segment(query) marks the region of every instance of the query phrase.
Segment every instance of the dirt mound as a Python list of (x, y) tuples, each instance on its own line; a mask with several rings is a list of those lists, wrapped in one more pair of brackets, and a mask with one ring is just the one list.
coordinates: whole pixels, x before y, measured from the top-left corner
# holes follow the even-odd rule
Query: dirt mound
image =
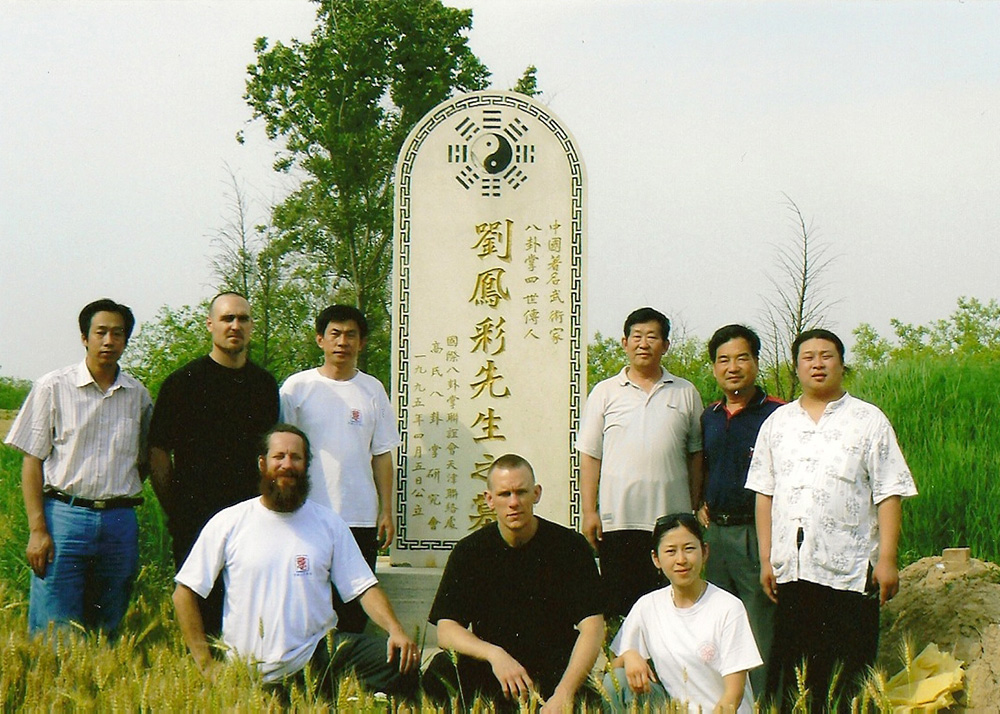
[(935, 642), (943, 652), (949, 652), (966, 664), (966, 693), (960, 700), (966, 705), (952, 711), (1000, 712), (1000, 566), (972, 559), (965, 568), (947, 571), (942, 557), (927, 557), (900, 571), (900, 592), (882, 611), (879, 664), (886, 672), (895, 673), (902, 667), (904, 644), (909, 641), (911, 656), (916, 656), (929, 642)]

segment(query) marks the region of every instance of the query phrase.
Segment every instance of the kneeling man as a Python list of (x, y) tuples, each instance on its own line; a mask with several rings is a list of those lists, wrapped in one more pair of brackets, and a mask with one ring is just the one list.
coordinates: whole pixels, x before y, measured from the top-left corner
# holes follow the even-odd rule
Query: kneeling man
[(536, 691), (545, 701), (544, 712), (568, 710), (596, 661), (604, 635), (603, 602), (598, 572), (589, 545), (579, 533), (535, 516), (533, 510), (542, 493), (529, 462), (512, 453), (496, 459), (488, 471), (486, 499), (498, 519), (457, 543), (447, 563), (428, 621), (438, 626), (438, 645), (457, 653), (457, 679), (454, 665), (448, 653), (437, 654), (424, 676), (424, 691), (439, 701), (460, 687), (466, 707), (477, 692), (489, 698), (521, 699)]
[[(419, 660), (418, 646), (405, 633), (343, 520), (328, 508), (307, 500), (309, 447), (307, 436), (295, 427), (280, 423), (267, 433), (259, 460), (261, 496), (222, 510), (206, 524), (177, 575), (173, 599), (184, 639), (202, 671), (207, 671), (213, 662), (197, 601), (207, 596), (220, 572), (225, 586), (221, 640), (232, 655), (255, 663), (265, 683), (276, 682), (303, 669), (309, 662), (324, 677), (320, 685), (332, 693), (340, 675), (353, 671), (364, 686), (373, 691), (411, 696), (415, 690)], [(348, 601), (357, 598), (369, 617), (390, 634), (387, 641), (359, 634), (334, 633), (332, 649), (322, 642), (338, 622), (331, 603), (333, 585)]]

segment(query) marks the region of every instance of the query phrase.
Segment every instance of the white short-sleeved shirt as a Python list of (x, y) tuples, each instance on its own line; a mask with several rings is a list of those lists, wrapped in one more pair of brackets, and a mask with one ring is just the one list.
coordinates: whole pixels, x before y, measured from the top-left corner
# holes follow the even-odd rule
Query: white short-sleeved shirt
[[(704, 595), (689, 608), (677, 608), (673, 601), (671, 585), (642, 596), (631, 609), (612, 645), (612, 650), (619, 655), (628, 650), (634, 650), (645, 659), (652, 659), (657, 676), (673, 700), (701, 707), (702, 712), (712, 712), (724, 692), (723, 676), (737, 672), (752, 669), (763, 664), (751, 630), (745, 609), (740, 599), (708, 583)], [(753, 695), (748, 678), (737, 714), (750, 714), (753, 710)]]
[(384, 388), (377, 379), (359, 371), (349, 380), (340, 381), (324, 377), (317, 368), (291, 375), (280, 388), (281, 420), (301, 428), (309, 437), (313, 458), (309, 470), (312, 486), (309, 498), (333, 509), (352, 527), (372, 527), (377, 524), (378, 498), (373, 478), (372, 457), (389, 452), (400, 444), (395, 415)]
[[(869, 564), (878, 562), (878, 533), (877, 504), (890, 496), (911, 497), (918, 492), (888, 419), (877, 407), (846, 394), (828, 405), (818, 423), (813, 420), (797, 400), (779, 408), (764, 423), (759, 432), (747, 478), (746, 488), (772, 497), (772, 532), (771, 561), (778, 584), (803, 580), (837, 589), (863, 592), (867, 584)], [(795, 546), (799, 528), (804, 533), (801, 547)]]
[(336, 625), (337, 618), (332, 605), (332, 583), (346, 602), (358, 597), (377, 582), (346, 524), (331, 510), (307, 500), (296, 512), (284, 513), (268, 509), (257, 497), (219, 511), (205, 526), (175, 579), (202, 597), (208, 596), (220, 571), (225, 585), (222, 638), (232, 655), (256, 664), (265, 682), (277, 680), (304, 667), (325, 634)]
[(146, 388), (132, 376), (120, 369), (114, 382), (106, 392), (99, 387), (83, 361), (78, 364), (48, 373), (35, 383), (8, 434), (6, 443), (43, 461), (44, 485), (81, 498), (97, 500), (138, 495), (142, 489), (138, 463), (145, 460), (146, 442), (153, 403)]
[(652, 531), (656, 518), (667, 513), (692, 510), (687, 459), (689, 454), (703, 450), (700, 418), (703, 408), (700, 395), (691, 383), (662, 370), (661, 378), (648, 393), (628, 379), (626, 367), (617, 375), (597, 384), (588, 397), (576, 443), (577, 450), (601, 461), (599, 492), (599, 510), (604, 531), (631, 529)]

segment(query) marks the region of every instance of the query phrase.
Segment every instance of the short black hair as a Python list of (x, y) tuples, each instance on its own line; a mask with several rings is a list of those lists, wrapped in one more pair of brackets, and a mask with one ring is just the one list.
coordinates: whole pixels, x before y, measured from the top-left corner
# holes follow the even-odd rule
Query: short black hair
[(705, 545), (703, 529), (695, 516), (690, 512), (678, 512), (659, 517), (655, 523), (652, 538), (652, 551), (657, 552), (661, 540), (666, 533), (678, 527), (683, 527), (694, 535), (701, 545)]
[(760, 339), (756, 332), (747, 326), (739, 324), (731, 324), (720, 328), (713, 334), (708, 343), (708, 350), (710, 361), (715, 362), (717, 351), (720, 346), (732, 340), (741, 338), (747, 341), (754, 359), (759, 358), (761, 343)]
[(311, 461), (311, 449), (308, 437), (302, 430), (295, 426), (287, 423), (278, 423), (269, 429), (261, 438), (258, 448), (258, 456), (266, 459), (269, 449), (269, 444), (271, 436), (277, 433), (289, 433), (299, 436), (303, 441), (305, 452), (305, 463), (307, 470)]
[(97, 312), (111, 312), (119, 314), (123, 318), (126, 343), (130, 337), (134, 328), (135, 320), (134, 314), (128, 306), (116, 302), (108, 298), (103, 298), (90, 303), (81, 310), (78, 320), (82, 337), (88, 337), (93, 317)]
[(316, 335), (323, 335), (330, 322), (341, 323), (353, 321), (358, 325), (361, 339), (366, 339), (369, 332), (368, 324), (364, 315), (356, 306), (337, 304), (328, 307), (321, 311), (315, 322)]
[(803, 332), (798, 335), (792, 344), (791, 349), (793, 363), (797, 363), (800, 347), (806, 341), (813, 339), (822, 339), (830, 342), (834, 344), (839, 355), (842, 364), (844, 364), (845, 356), (845, 349), (842, 340), (835, 334), (829, 330), (821, 328), (815, 328)]
[(531, 475), (533, 483), (535, 481), (535, 477), (533, 469), (530, 463), (523, 457), (516, 454), (510, 453), (501, 456), (494, 460), (488, 470), (487, 475), (487, 485), (491, 488), (491, 477), (493, 472), (499, 469), (512, 470), (518, 468), (526, 468)]
[(660, 325), (662, 338), (666, 341), (669, 337), (670, 327), (670, 321), (664, 314), (650, 307), (644, 307), (636, 310), (629, 314), (625, 321), (623, 331), (626, 338), (630, 335), (631, 328), (637, 324), (642, 324), (650, 322), (656, 322)]

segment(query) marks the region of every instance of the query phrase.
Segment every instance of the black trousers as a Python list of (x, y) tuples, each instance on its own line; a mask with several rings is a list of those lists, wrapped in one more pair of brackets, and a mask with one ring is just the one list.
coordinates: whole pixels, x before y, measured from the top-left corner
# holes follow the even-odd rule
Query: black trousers
[(651, 559), (652, 545), (652, 532), (636, 530), (619, 530), (604, 533), (598, 551), (602, 583), (608, 597), (606, 615), (610, 622), (613, 618), (626, 616), (639, 597), (664, 585), (662, 573), (656, 568)]
[(868, 667), (874, 665), (878, 646), (879, 608), (878, 591), (863, 593), (839, 590), (806, 581), (779, 584), (768, 692), (782, 710), (794, 702), (796, 679), (795, 668), (806, 662), (806, 685), (813, 694), (813, 711), (824, 711), (833, 671), (838, 662), (843, 666), (837, 687), (842, 704), (849, 712), (850, 700), (859, 690)]
[[(396, 697), (415, 701), (419, 680), (419, 671), (417, 667), (405, 675), (400, 674), (398, 654), (391, 663), (386, 662), (386, 638), (360, 634), (331, 631), (318, 645), (309, 663), (310, 675), (314, 679), (317, 689), (333, 702), (337, 701), (337, 689), (340, 681), (345, 675), (353, 674), (367, 692), (379, 692)], [(292, 684), (303, 684), (306, 675), (303, 669), (278, 683), (271, 685), (288, 696)]]
[[(456, 654), (457, 666), (450, 652), (438, 652), (431, 661), (424, 672), (422, 679), (424, 693), (436, 705), (447, 710), (455, 702), (458, 706), (457, 711), (472, 711), (477, 696), (492, 702), (496, 712), (504, 714), (521, 711), (518, 700), (504, 697), (501, 687), (488, 662)], [(551, 672), (547, 673), (531, 672), (531, 676), (542, 697), (547, 698), (552, 694), (562, 676), (562, 672)], [(578, 691), (576, 701), (585, 703), (588, 711), (602, 711), (603, 696), (587, 681)]]
[[(334, 586), (333, 591), (333, 605), (338, 617), (337, 630), (342, 633), (363, 633), (368, 623), (368, 618), (357, 599), (344, 603)], [(377, 528), (371, 527), (351, 527), (351, 532), (362, 553), (364, 558), (374, 573), (378, 552)]]

